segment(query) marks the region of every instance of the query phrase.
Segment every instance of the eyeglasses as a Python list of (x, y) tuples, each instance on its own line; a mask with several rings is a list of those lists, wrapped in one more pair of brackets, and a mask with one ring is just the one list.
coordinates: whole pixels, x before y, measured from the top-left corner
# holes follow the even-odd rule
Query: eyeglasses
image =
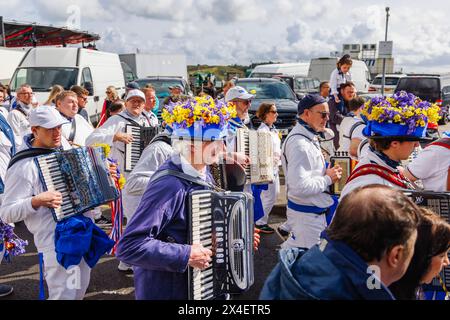
[(324, 119), (325, 119), (330, 116), (330, 113), (328, 112), (314, 111), (317, 113), (321, 114), (323, 120)]
[(111, 94), (113, 92), (110, 91), (106, 91), (106, 94)]
[(86, 97), (77, 97), (80, 99), (84, 101), (87, 101), (89, 99)]
[(30, 95), (30, 96), (34, 95), (34, 93), (30, 93), (26, 92), (28, 93), (18, 93), (21, 95)]
[(279, 114), (278, 113), (277, 111), (271, 111), (273, 110), (269, 111), (269, 113), (275, 114)]

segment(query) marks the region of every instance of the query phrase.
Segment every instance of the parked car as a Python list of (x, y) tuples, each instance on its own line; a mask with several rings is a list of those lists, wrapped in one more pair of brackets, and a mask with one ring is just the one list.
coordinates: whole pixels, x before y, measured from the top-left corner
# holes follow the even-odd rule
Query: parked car
[(259, 65), (254, 68), (250, 74), (248, 78), (270, 78), (276, 75), (300, 75), (307, 76), (310, 64), (309, 62), (302, 62), (298, 63), (291, 63), (273, 64), (269, 64)]
[(147, 78), (143, 78), (135, 80), (141, 88), (144, 88), (147, 84), (151, 84), (155, 89), (158, 99), (164, 99), (171, 94), (170, 93), (169, 87), (176, 85), (180, 85), (184, 88), (182, 94), (188, 95), (192, 95), (190, 88), (186, 80), (180, 77), (149, 77)]
[(306, 94), (311, 93), (318, 93), (320, 85), (319, 79), (296, 75), (295, 76), (287, 75), (278, 75), (273, 77), (274, 78), (281, 79), (287, 83), (294, 92), (298, 99), (302, 99)]
[[(406, 76), (405, 74), (386, 74), (385, 77), (385, 89), (384, 91), (385, 95), (388, 94), (392, 94), (394, 91), (400, 79)], [(381, 93), (382, 79), (382, 74), (378, 74), (374, 79), (368, 89), (369, 93)]]
[(236, 85), (245, 88), (250, 93), (255, 95), (255, 97), (252, 101), (249, 112), (252, 123), (256, 129), (259, 126), (261, 122), (255, 115), (260, 104), (264, 102), (274, 102), (276, 105), (278, 113), (278, 119), (275, 125), (280, 131), (284, 138), (295, 125), (298, 109), (298, 100), (291, 88), (282, 79), (264, 78), (241, 78), (236, 80)]
[(449, 120), (450, 98), (450, 73), (446, 74), (420, 74), (409, 75), (400, 79), (395, 89), (395, 92), (406, 91), (415, 95), (422, 99), (439, 105), (441, 109), (441, 115), (442, 117), (439, 124), (446, 124)]

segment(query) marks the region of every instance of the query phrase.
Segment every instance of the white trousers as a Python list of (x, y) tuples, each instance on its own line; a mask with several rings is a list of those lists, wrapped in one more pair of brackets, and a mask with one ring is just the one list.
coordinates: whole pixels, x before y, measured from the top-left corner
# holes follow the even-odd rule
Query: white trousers
[(287, 224), (290, 229), (291, 235), (282, 245), (284, 249), (297, 247), (309, 249), (320, 241), (320, 235), (325, 229), (327, 227), (325, 214), (320, 215), (295, 211), (287, 207)]
[(78, 266), (72, 266), (67, 270), (57, 262), (55, 251), (48, 251), (43, 254), (44, 266), (44, 277), (48, 287), (49, 293), (49, 300), (82, 300), (89, 285), (91, 269), (84, 260), (84, 257)]
[(261, 193), (261, 198), (264, 214), (264, 216), (256, 222), (256, 225), (262, 226), (268, 224), (269, 219), (269, 215), (272, 210), (274, 205), (275, 205), (277, 198), (278, 195), (280, 191), (280, 183), (279, 176), (277, 173), (274, 178), (274, 182), (268, 185), (268, 190), (263, 190)]

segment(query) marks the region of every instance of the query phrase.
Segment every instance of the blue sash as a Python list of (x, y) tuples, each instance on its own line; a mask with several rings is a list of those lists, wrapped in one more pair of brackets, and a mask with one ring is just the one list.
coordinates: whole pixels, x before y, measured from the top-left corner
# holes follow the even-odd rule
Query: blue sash
[(303, 205), (297, 204), (293, 202), (290, 200), (288, 200), (288, 208), (298, 212), (311, 213), (319, 215), (327, 213), (329, 208), (322, 208), (314, 206)]

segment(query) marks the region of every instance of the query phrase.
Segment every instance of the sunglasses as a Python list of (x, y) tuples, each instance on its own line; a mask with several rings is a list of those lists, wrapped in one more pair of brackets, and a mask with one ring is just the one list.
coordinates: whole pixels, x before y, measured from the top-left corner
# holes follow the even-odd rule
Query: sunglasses
[(277, 111), (269, 111), (269, 113), (275, 114), (279, 114), (278, 113)]
[(314, 111), (317, 113), (321, 114), (322, 119), (325, 119), (330, 116), (330, 113), (328, 112)]

